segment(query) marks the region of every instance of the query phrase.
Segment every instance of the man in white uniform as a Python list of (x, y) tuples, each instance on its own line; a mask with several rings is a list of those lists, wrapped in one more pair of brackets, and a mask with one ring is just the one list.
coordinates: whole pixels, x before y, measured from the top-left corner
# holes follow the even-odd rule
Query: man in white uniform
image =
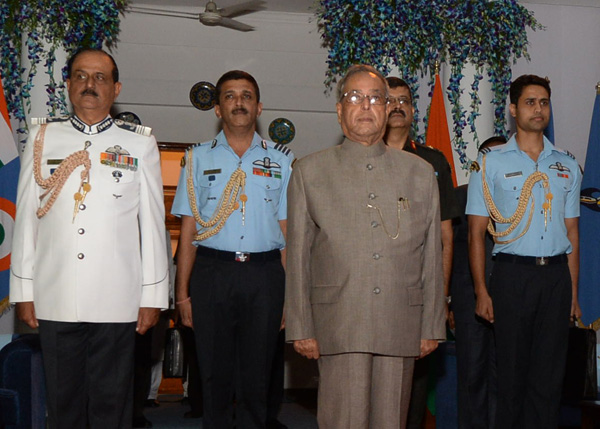
[(85, 49), (75, 54), (68, 62), (67, 88), (75, 113), (67, 118), (35, 120), (21, 163), (10, 282), (10, 301), (16, 303), (17, 316), (32, 328), (39, 327), (46, 376), (49, 428), (131, 428), (134, 333), (142, 334), (157, 322), (160, 310), (168, 306), (168, 272), (165, 237), (163, 193), (157, 144), (149, 128), (113, 120), (108, 113), (121, 88), (114, 59), (104, 51)]

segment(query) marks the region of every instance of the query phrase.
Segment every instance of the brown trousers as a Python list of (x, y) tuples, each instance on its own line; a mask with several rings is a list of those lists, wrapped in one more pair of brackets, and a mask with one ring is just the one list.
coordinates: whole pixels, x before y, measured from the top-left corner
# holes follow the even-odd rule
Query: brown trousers
[(392, 429), (405, 428), (410, 398), (410, 393), (414, 363), (414, 358), (407, 358), (375, 355), (367, 353), (347, 353), (334, 355), (321, 356), (318, 362), (320, 375), (317, 418), (320, 429)]

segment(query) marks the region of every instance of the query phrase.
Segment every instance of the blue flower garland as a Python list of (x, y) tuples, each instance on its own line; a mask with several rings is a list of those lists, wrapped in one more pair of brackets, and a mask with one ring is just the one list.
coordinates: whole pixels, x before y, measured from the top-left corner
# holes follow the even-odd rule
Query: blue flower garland
[[(454, 148), (458, 155), (463, 169), (468, 169), (471, 161), (466, 154), (467, 144), (463, 138), (463, 130), (468, 126), (479, 146), (475, 123), (480, 114), (479, 84), (486, 71), (493, 91), (494, 119), (494, 135), (506, 135), (505, 120), (505, 105), (512, 76), (511, 67), (521, 56), (529, 60), (528, 49), (527, 28), (534, 30), (543, 29), (530, 11), (513, 0), (319, 0), (316, 11), (317, 21), (323, 44), (328, 50), (325, 84), (328, 92), (347, 68), (356, 63), (371, 64), (386, 75), (395, 65), (416, 93), (419, 76), (432, 75), (436, 61), (448, 64), (450, 68), (449, 84), (446, 90), (452, 108)], [(464, 65), (472, 63), (476, 70), (469, 94), (471, 100), (468, 114), (460, 100)], [(418, 105), (415, 99), (415, 117), (418, 121)], [(416, 140), (424, 141), (421, 134)], [(428, 87), (433, 88), (433, 78)], [(418, 134), (418, 126), (413, 129)]]
[[(23, 135), (27, 133), (25, 121), (26, 113), (30, 111), (30, 92), (33, 87), (33, 80), (41, 64), (50, 78), (45, 90), (48, 96), (47, 106), (50, 116), (58, 115), (67, 113), (67, 107), (64, 84), (54, 79), (54, 68), (56, 61), (56, 49), (64, 49), (69, 56), (81, 47), (101, 48), (104, 44), (110, 48), (116, 44), (120, 22), (119, 14), (123, 12), (129, 0), (1, 0), (0, 5), (0, 66), (8, 109), (10, 113), (19, 123), (18, 134)], [(31, 66), (27, 71), (21, 63), (22, 53), (26, 54)], [(66, 67), (62, 68), (62, 76), (66, 78)], [(27, 40), (22, 43), (24, 34)]]

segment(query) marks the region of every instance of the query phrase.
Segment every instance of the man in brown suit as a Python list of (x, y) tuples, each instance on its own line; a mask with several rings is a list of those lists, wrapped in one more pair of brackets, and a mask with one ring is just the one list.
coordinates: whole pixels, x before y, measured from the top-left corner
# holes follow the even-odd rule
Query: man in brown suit
[(320, 380), (319, 387), (318, 420), (321, 429), (375, 428), (380, 429), (405, 427), (414, 359), (429, 354), (445, 336), (445, 309), (443, 289), (439, 202), (436, 178), (430, 165), (415, 155), (387, 148), (382, 141), (389, 111), (387, 83), (382, 75), (371, 66), (355, 65), (350, 68), (338, 86), (337, 114), (346, 140), (340, 145), (308, 156), (296, 163), (288, 191), (288, 263), (286, 283), (286, 316), (287, 340), (293, 342), (295, 350), (307, 358), (319, 359)]

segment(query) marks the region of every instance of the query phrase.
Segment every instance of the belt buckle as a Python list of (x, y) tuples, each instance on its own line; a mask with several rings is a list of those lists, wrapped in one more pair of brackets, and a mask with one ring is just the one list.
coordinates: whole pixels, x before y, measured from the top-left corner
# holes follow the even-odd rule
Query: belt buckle
[(250, 260), (250, 255), (249, 253), (239, 252), (235, 252), (235, 261), (240, 262), (246, 262)]
[(549, 257), (537, 257), (536, 260), (536, 265), (541, 266), (543, 266), (548, 265), (549, 261)]

